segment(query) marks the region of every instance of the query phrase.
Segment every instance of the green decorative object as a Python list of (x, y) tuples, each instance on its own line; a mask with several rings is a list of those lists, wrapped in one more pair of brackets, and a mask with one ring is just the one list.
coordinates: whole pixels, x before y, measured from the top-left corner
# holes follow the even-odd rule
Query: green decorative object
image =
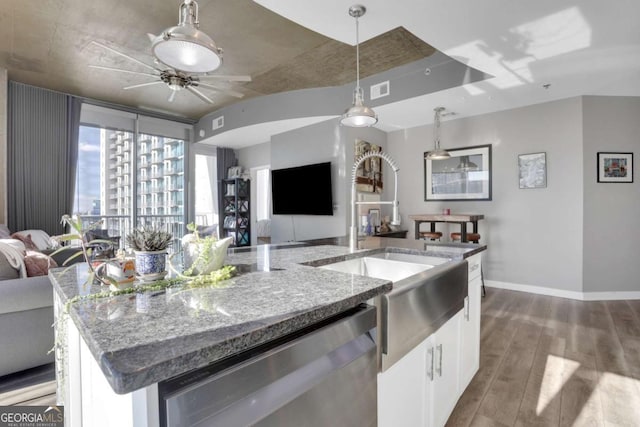
[(206, 275), (220, 269), (224, 263), (228, 248), (233, 241), (232, 236), (219, 240), (215, 236), (200, 237), (197, 228), (194, 224), (188, 224), (187, 229), (193, 232), (188, 234), (182, 238), (183, 259), (184, 276)]
[[(83, 257), (89, 263), (89, 270), (88, 283), (93, 283), (93, 279), (97, 279), (102, 285), (118, 287), (119, 284), (117, 280), (107, 275), (97, 274), (97, 271), (110, 261), (106, 260), (90, 262), (96, 248), (89, 245), (88, 233), (99, 228), (103, 222), (102, 220), (92, 223), (87, 228), (83, 227), (81, 219), (76, 216), (71, 216), (66, 214), (61, 217), (61, 223), (69, 228), (69, 232), (59, 236), (53, 236), (57, 241), (62, 243), (73, 241), (80, 243), (78, 250), (75, 254), (66, 259), (63, 265), (67, 265), (73, 260), (79, 257)], [(90, 244), (101, 244), (109, 247), (113, 247), (113, 240), (93, 239)], [(61, 247), (49, 255), (54, 256), (68, 247)]]
[(173, 237), (169, 232), (148, 227), (135, 229), (126, 236), (126, 242), (135, 251), (136, 265), (136, 272), (140, 280), (147, 282), (163, 279), (167, 275), (166, 266), (166, 251)]
[(143, 251), (147, 252), (164, 251), (167, 249), (172, 240), (172, 236), (169, 232), (148, 227), (142, 227), (144, 228), (133, 229), (126, 237), (126, 243), (135, 251)]

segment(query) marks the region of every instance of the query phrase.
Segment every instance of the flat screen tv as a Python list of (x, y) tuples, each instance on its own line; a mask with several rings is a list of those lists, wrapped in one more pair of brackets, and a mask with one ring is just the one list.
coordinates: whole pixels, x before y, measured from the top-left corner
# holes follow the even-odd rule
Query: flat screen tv
[(331, 163), (327, 162), (291, 168), (272, 170), (271, 177), (273, 214), (278, 215), (333, 215), (331, 168)]

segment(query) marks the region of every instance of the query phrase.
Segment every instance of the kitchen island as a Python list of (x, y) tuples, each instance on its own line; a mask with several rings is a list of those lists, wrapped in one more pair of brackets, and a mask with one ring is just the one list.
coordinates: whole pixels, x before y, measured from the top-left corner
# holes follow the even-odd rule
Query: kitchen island
[[(103, 299), (81, 301), (71, 305), (66, 333), (66, 372), (59, 398), (67, 408), (68, 425), (78, 425), (89, 416), (101, 415), (101, 420), (93, 420), (92, 424), (115, 425), (158, 425), (158, 383), (238, 354), (302, 330), (360, 305), (392, 289), (389, 281), (339, 273), (314, 267), (320, 265), (382, 251), (381, 247), (351, 253), (348, 248), (335, 246), (272, 245), (235, 251), (227, 257), (227, 263), (237, 266), (240, 274), (230, 280), (213, 287), (194, 289), (170, 288), (162, 292), (125, 295)], [(86, 265), (73, 268), (53, 270), (50, 274), (54, 287), (57, 311), (69, 300), (77, 296), (101, 291), (100, 286), (86, 286)], [(478, 250), (478, 246), (453, 249), (431, 245), (429, 252), (432, 256), (461, 257)], [(412, 250), (424, 252), (425, 246)], [(398, 239), (388, 239), (397, 244)]]

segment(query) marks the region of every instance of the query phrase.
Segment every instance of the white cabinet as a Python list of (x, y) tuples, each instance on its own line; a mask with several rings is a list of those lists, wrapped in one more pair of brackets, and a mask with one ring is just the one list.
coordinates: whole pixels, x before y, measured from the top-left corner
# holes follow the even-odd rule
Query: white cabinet
[(458, 390), (460, 357), (459, 338), (459, 330), (463, 315), (462, 309), (437, 331), (417, 346), (386, 371), (378, 375), (378, 426), (404, 426), (409, 427), (440, 426), (444, 424), (454, 408), (459, 396)]
[(469, 286), (464, 308), (450, 319), (435, 332), (387, 370), (378, 375), (378, 423), (379, 427), (400, 426), (440, 427), (444, 425), (451, 414), (458, 400), (479, 368), (480, 342), (481, 288), (481, 255), (477, 254), (467, 259), (469, 272)]
[(426, 384), (427, 368), (431, 370), (431, 364), (427, 356), (427, 346), (429, 338), (417, 346), (387, 370), (378, 375), (378, 425), (392, 427), (422, 427), (426, 426), (425, 415), (425, 403), (430, 399), (426, 394), (427, 390)]
[[(427, 377), (427, 394), (432, 396), (425, 406), (426, 414), (426, 425), (435, 427), (444, 426), (455, 406), (460, 395), (458, 387), (459, 383), (460, 351), (460, 328), (464, 310), (461, 310), (428, 339), (427, 353), (433, 355), (433, 374)], [(431, 374), (431, 367), (427, 373)]]
[(459, 387), (460, 395), (466, 388), (479, 368), (480, 350), (480, 330), (481, 308), (481, 280), (480, 269), (481, 255), (478, 254), (468, 259), (469, 276), (468, 295), (463, 312), (464, 314), (461, 323), (460, 333), (461, 347)]

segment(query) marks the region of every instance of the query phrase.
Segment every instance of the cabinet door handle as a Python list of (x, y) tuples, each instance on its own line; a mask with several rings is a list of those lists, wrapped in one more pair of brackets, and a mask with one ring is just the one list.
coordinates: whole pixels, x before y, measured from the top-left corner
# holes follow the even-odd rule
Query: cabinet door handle
[(471, 273), (472, 272), (478, 269), (480, 264), (474, 264), (470, 269)]
[(430, 380), (433, 381), (434, 379), (434, 358), (435, 360), (434, 353), (434, 349), (435, 348), (431, 347), (428, 350), (428, 354), (430, 358), (430, 360), (429, 364), (430, 368), (427, 373)]
[(464, 300), (464, 316), (467, 321), (471, 320), (470, 319), (470, 313), (469, 300), (469, 296), (466, 296)]
[(442, 363), (443, 351), (442, 344), (438, 344), (437, 347), (436, 347), (439, 353), (439, 357), (438, 355), (439, 360), (438, 365), (436, 369), (436, 371), (441, 378), (442, 376)]

